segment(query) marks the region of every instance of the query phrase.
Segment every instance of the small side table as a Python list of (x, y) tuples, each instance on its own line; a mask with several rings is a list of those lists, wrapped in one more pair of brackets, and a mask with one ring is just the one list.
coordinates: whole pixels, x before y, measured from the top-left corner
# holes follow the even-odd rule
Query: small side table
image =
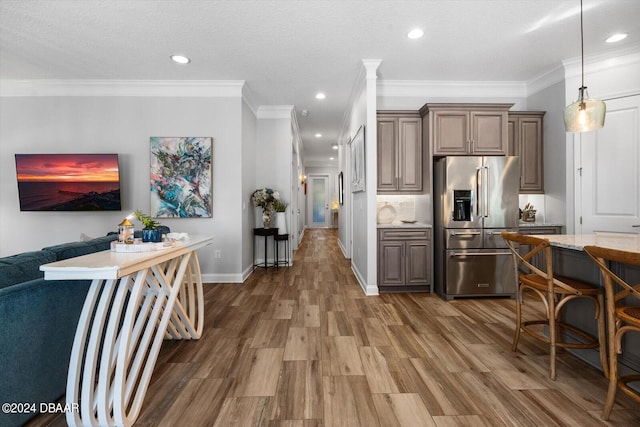
[[(275, 234), (274, 237), (275, 252), (276, 256), (274, 261), (276, 268), (280, 265), (284, 265), (289, 266), (289, 234)], [(279, 250), (279, 243), (284, 241), (285, 251), (285, 258), (281, 261), (278, 254)]]
[(254, 236), (264, 236), (264, 262), (260, 264), (256, 264), (255, 251), (255, 239), (254, 237), (253, 253), (254, 267), (259, 267), (266, 268), (274, 266), (277, 266), (277, 254), (274, 263), (269, 264), (267, 261), (268, 257), (267, 255), (268, 253), (267, 249), (268, 247), (267, 241), (269, 236), (274, 236), (274, 240), (278, 233), (278, 228), (254, 228), (253, 231)]

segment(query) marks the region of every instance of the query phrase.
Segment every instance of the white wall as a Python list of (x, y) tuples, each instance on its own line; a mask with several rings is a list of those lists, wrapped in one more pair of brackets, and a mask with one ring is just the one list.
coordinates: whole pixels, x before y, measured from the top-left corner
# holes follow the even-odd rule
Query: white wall
[(527, 84), (516, 82), (488, 82), (416, 81), (379, 80), (377, 86), (377, 110), (419, 110), (425, 103), (448, 103), (452, 102), (471, 103), (514, 103), (513, 110), (527, 110)]
[[(585, 60), (585, 76), (584, 80), (591, 98), (605, 100), (635, 94), (640, 94), (640, 52), (625, 53), (615, 58), (599, 60), (597, 58)], [(574, 161), (575, 147), (581, 133), (565, 133), (566, 155), (566, 198), (567, 210), (565, 220), (567, 233), (573, 233), (575, 229), (575, 217), (576, 181)], [(562, 108), (577, 99), (579, 88), (581, 84), (580, 64), (579, 60), (565, 62), (565, 101)]]
[(566, 224), (567, 209), (571, 209), (570, 203), (567, 205), (567, 172), (569, 165), (567, 155), (566, 132), (564, 126), (563, 114), (565, 103), (565, 84), (563, 80), (531, 95), (528, 99), (529, 110), (546, 111), (543, 121), (543, 153), (544, 175), (544, 221), (547, 223)]
[(301, 178), (305, 175), (304, 156), (304, 146), (300, 134), (299, 126), (295, 110), (292, 110), (292, 129), (292, 156), (291, 183), (292, 199), (290, 217), (292, 240), (291, 242), (292, 250), (297, 250), (305, 232), (304, 219), (306, 215), (305, 196), (305, 188)]
[[(91, 236), (99, 236), (115, 230), (124, 217), (135, 209), (149, 210), (149, 136), (213, 136), (213, 218), (185, 219), (166, 219), (161, 221), (175, 231), (215, 235), (214, 243), (198, 252), (205, 281), (217, 275), (239, 276), (242, 269), (241, 239), (243, 224), (241, 205), (242, 189), (241, 117), (242, 97), (188, 98), (102, 96), (98, 97), (65, 96), (13, 97), (1, 96), (0, 101), (0, 245), (0, 256), (40, 249), (45, 246), (79, 240), (81, 232)], [(19, 212), (14, 157), (14, 153), (79, 153), (118, 153), (120, 157), (123, 207), (122, 212)], [(222, 250), (222, 259), (213, 259), (214, 250)]]
[(344, 138), (339, 144), (338, 155), (338, 173), (343, 172), (343, 204), (339, 205), (338, 224), (338, 243), (343, 253), (346, 258), (351, 258), (350, 226), (351, 220), (351, 194), (349, 185), (350, 181), (350, 174), (348, 158), (348, 138)]
[[(258, 109), (257, 136), (255, 155), (255, 189), (269, 187), (279, 192), (282, 199), (290, 205), (292, 200), (291, 184), (292, 174), (292, 146), (293, 140), (291, 123), (293, 106), (263, 106)], [(264, 260), (264, 245), (256, 245), (256, 258)], [(287, 229), (291, 228), (291, 210), (288, 206), (287, 211)], [(259, 207), (253, 211), (262, 215)], [(273, 255), (269, 251), (269, 259)]]
[(242, 110), (242, 190), (240, 204), (242, 208), (242, 263), (241, 267), (242, 275), (242, 279), (246, 278), (252, 271), (253, 261), (252, 247), (254, 238), (252, 230), (255, 226), (254, 211), (251, 200), (251, 195), (255, 189), (256, 175), (255, 171), (256, 155), (256, 147), (257, 121), (256, 114), (252, 111), (247, 103), (243, 101)]
[[(352, 268), (358, 277), (362, 284), (366, 285), (367, 259), (367, 253), (366, 249), (368, 234), (366, 220), (366, 210), (367, 192), (361, 192), (352, 193), (351, 188), (350, 173), (349, 176), (349, 181), (345, 181), (345, 203), (350, 203), (351, 215), (351, 236), (346, 238), (351, 238), (351, 250)], [(349, 126), (349, 141), (353, 138), (360, 127), (364, 125), (366, 120), (366, 88), (363, 89), (352, 108), (351, 113), (351, 120)], [(373, 173), (369, 169), (365, 169), (365, 174)], [(365, 153), (371, 148), (365, 145)], [(350, 169), (351, 165), (349, 163), (346, 167)], [(350, 145), (345, 148), (350, 151)], [(365, 128), (365, 134), (369, 130)], [(366, 188), (367, 191), (371, 191), (371, 189)]]

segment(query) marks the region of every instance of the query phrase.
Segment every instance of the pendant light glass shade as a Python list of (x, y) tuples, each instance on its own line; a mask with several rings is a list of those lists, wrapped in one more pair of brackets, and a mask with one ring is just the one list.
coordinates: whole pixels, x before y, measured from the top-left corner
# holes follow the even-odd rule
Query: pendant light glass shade
[(567, 132), (584, 132), (602, 128), (604, 125), (606, 110), (606, 105), (603, 101), (599, 100), (588, 99), (587, 87), (581, 87), (579, 90), (579, 99), (565, 108), (564, 115), (565, 127)]
[(602, 128), (604, 124), (606, 109), (604, 101), (589, 99), (586, 86), (584, 84), (584, 47), (583, 24), (583, 5), (581, 0), (580, 5), (581, 57), (581, 71), (582, 83), (579, 92), (578, 100), (565, 108), (564, 115), (565, 128), (567, 132), (585, 132)]

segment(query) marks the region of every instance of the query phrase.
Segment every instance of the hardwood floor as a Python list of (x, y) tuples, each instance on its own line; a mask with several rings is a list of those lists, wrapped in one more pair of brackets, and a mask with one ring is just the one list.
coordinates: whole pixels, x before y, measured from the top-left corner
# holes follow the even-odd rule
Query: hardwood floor
[[(567, 353), (559, 353), (556, 382), (548, 378), (548, 350), (525, 335), (517, 352), (510, 351), (514, 324), (514, 301), (509, 299), (471, 299), (446, 302), (430, 294), (386, 294), (376, 297), (365, 297), (338, 247), (335, 230), (306, 230), (305, 238), (294, 257), (294, 267), (256, 271), (244, 284), (218, 284), (205, 286), (206, 320), (204, 335), (198, 342), (168, 341), (164, 343), (137, 426), (263, 426), (267, 427), (400, 426), (640, 426), (640, 407), (620, 392), (609, 423), (599, 419), (608, 384), (600, 372)], [(64, 418), (41, 416), (29, 425), (64, 425)]]

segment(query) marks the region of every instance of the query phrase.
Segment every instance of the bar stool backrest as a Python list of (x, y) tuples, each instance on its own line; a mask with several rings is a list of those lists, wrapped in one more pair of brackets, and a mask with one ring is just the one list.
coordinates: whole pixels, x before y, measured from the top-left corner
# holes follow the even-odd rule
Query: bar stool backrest
[[(548, 239), (511, 232), (502, 232), (501, 234), (512, 253), (516, 264), (516, 269), (526, 274), (528, 269), (531, 273), (537, 274), (546, 280), (548, 284), (548, 292), (554, 292), (554, 286), (559, 287), (570, 293), (581, 295), (580, 291), (561, 281), (554, 277), (551, 247)], [(541, 251), (544, 251), (545, 261), (544, 271), (532, 264), (532, 258)], [(521, 254), (517, 245), (525, 245), (532, 246), (531, 250), (525, 254)]]
[[(584, 250), (600, 268), (602, 273), (607, 295), (607, 302), (611, 301), (614, 305), (618, 305), (621, 300), (631, 295), (635, 296), (640, 303), (640, 283), (633, 285), (628, 283), (613, 272), (607, 262), (615, 262), (625, 264), (640, 266), (640, 253), (613, 249), (597, 246), (585, 246)], [(615, 290), (614, 283), (618, 284), (621, 287)]]

